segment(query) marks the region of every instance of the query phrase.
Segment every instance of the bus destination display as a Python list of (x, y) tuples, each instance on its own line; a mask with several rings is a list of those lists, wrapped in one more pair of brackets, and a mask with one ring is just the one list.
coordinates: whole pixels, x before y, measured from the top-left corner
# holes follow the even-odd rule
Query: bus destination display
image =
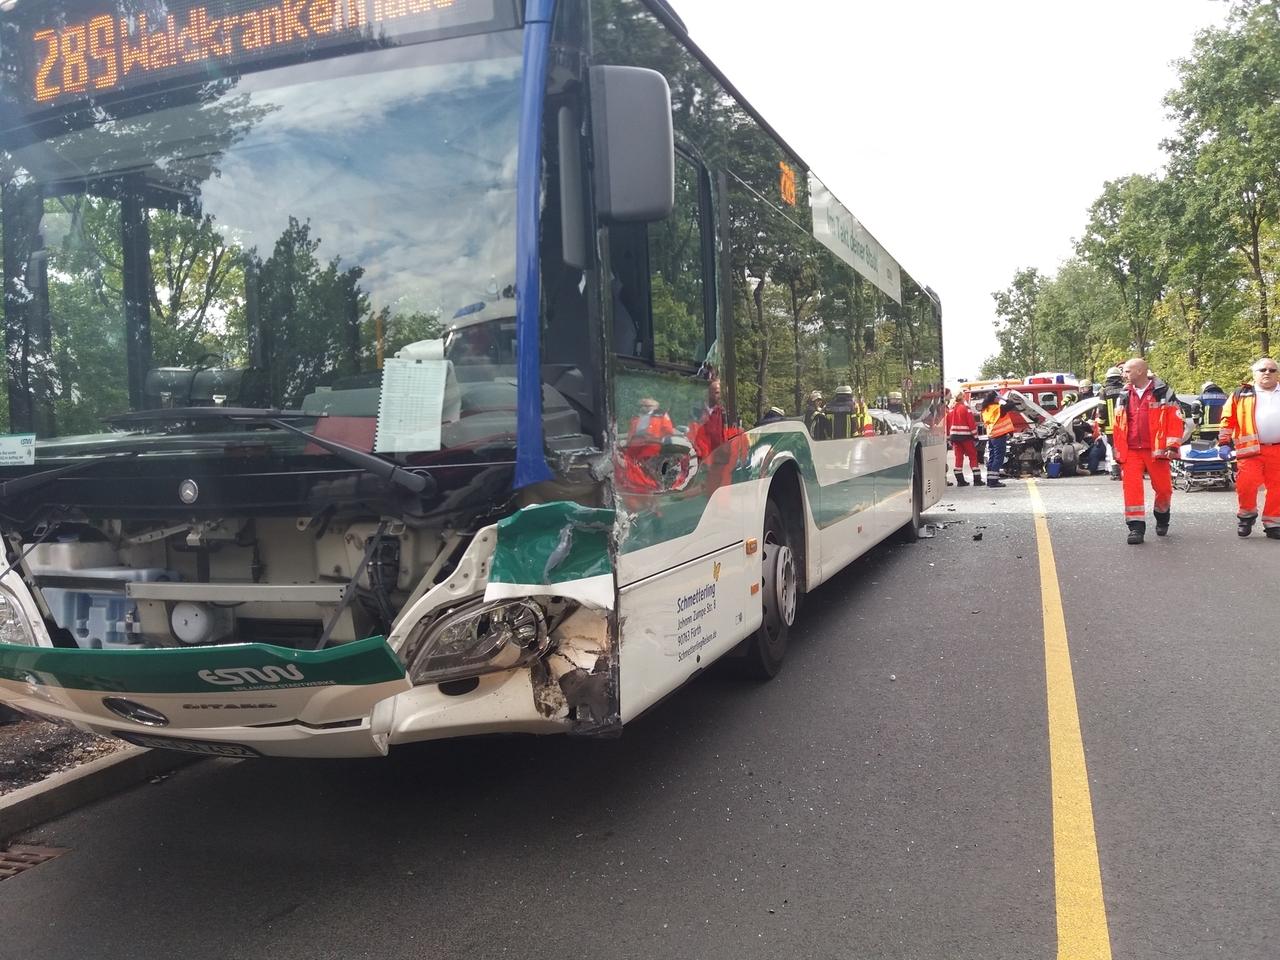
[(33, 65), (30, 93), (37, 107), (119, 91), (131, 86), (212, 67), (242, 65), (253, 60), (319, 49), (388, 33), (429, 32), (489, 24), (495, 18), (495, 0), (225, 0), (208, 0), (198, 5), (166, 4), (164, 15), (124, 14), (117, 8), (69, 22), (37, 27), (31, 34)]

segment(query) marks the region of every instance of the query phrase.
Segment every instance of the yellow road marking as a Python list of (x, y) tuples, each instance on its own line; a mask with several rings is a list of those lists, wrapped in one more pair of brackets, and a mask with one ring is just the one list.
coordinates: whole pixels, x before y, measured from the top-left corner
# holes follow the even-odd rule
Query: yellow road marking
[(1043, 616), (1051, 771), (1055, 885), (1059, 960), (1110, 960), (1112, 955), (1101, 880), (1091, 800), (1061, 596), (1044, 504), (1034, 480), (1028, 483), (1034, 514), (1039, 561)]

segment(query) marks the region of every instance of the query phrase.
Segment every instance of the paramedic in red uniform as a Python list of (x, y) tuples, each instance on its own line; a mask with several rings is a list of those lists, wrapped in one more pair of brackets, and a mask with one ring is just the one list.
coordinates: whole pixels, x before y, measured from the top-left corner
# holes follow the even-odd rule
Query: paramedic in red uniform
[(1169, 530), (1172, 492), (1170, 460), (1177, 457), (1181, 445), (1184, 423), (1175, 393), (1165, 382), (1151, 377), (1147, 363), (1139, 357), (1125, 362), (1123, 370), (1128, 384), (1116, 401), (1113, 428), (1114, 453), (1122, 471), (1125, 517), (1129, 532), (1127, 541), (1130, 545), (1143, 543), (1146, 528), (1144, 475), (1150, 476), (1154, 497), (1153, 509), (1157, 536), (1165, 536)]
[(963, 467), (965, 458), (969, 462), (975, 486), (983, 484), (976, 446), (977, 426), (976, 419), (971, 409), (959, 399), (954, 399), (946, 417), (946, 429), (954, 451), (954, 474), (957, 486), (969, 486), (963, 474)]
[(1264, 532), (1268, 538), (1280, 540), (1280, 378), (1277, 361), (1265, 356), (1253, 364), (1254, 381), (1237, 389), (1228, 402), (1222, 418), (1219, 439), (1223, 460), (1229, 456), (1229, 445), (1234, 445), (1238, 466), (1236, 486), (1238, 497), (1238, 535), (1243, 538), (1250, 535), (1258, 515), (1258, 495), (1260, 487), (1266, 486), (1266, 493), (1262, 513)]

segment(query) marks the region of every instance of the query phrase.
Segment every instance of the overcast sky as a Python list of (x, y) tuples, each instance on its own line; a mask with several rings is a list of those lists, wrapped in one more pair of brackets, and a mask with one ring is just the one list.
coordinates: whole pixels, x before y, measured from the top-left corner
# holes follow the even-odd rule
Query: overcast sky
[(981, 361), (995, 352), (992, 292), (1007, 286), (1017, 268), (1033, 266), (1050, 273), (1068, 256), (1105, 181), (1136, 172), (1155, 172), (1164, 161), (1158, 142), (1172, 130), (1160, 100), (1177, 82), (1171, 60), (1188, 55), (1197, 30), (1223, 22), (1228, 7), (1217, 0), (892, 0), (672, 0), (694, 39), (833, 191), (916, 280), (937, 290), (943, 304), (947, 378), (976, 377)]

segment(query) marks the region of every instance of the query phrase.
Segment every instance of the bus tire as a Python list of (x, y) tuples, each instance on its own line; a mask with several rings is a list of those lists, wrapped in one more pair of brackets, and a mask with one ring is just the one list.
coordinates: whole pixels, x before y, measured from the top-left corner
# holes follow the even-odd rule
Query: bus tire
[(922, 522), (923, 502), (923, 494), (922, 473), (919, 453), (913, 457), (912, 477), (909, 493), (912, 509), (911, 518), (899, 529), (897, 537), (900, 543), (916, 543), (920, 538), (920, 527)]
[(762, 542), (762, 575), (761, 584), (762, 624), (746, 643), (745, 657), (740, 661), (741, 672), (751, 679), (770, 680), (780, 672), (787, 651), (789, 631), (795, 621), (800, 593), (800, 581), (793, 539), (774, 500), (770, 499), (766, 504)]

